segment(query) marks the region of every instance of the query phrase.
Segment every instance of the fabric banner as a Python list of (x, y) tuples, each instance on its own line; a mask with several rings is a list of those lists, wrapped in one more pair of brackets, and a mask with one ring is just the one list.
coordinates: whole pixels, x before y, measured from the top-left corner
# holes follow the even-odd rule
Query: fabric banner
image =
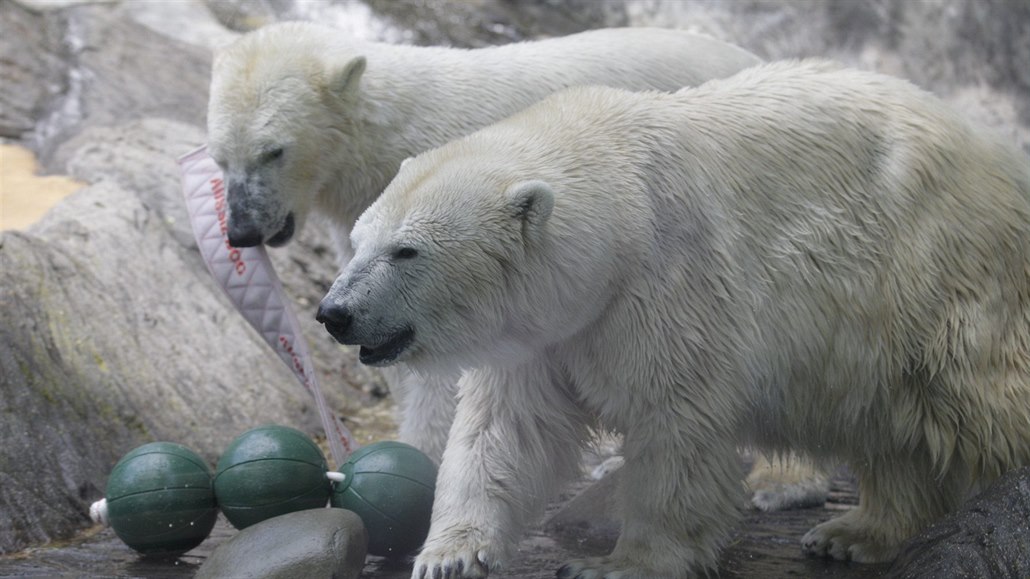
[(182, 175), (182, 184), (191, 225), (204, 261), (212, 275), (245, 319), (257, 330), (276, 353), (291, 369), (301, 383), (314, 399), (327, 437), (332, 457), (338, 468), (357, 447), (354, 437), (328, 406), (318, 384), (315, 370), (297, 319), (290, 306), (264, 246), (236, 248), (229, 244), (227, 233), (228, 204), (226, 197), (226, 188), (221, 170), (208, 154), (205, 145), (179, 158)]

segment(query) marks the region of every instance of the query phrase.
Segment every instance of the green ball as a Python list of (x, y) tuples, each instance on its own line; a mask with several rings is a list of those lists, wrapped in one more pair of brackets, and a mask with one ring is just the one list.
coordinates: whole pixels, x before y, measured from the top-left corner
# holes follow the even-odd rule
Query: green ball
[(175, 554), (187, 551), (202, 543), (214, 526), (217, 516), (217, 508), (208, 466), (197, 454), (182, 445), (165, 442), (154, 442), (140, 447), (125, 455), (116, 465), (109, 476), (106, 489), (107, 517), (117, 536), (131, 548), (143, 554)]
[(368, 552), (374, 555), (395, 558), (407, 555), (422, 545), (429, 531), (437, 472), (435, 463), (416, 448), (400, 442), (384, 441), (366, 446), (353, 453), (339, 471), (345, 475), (344, 481), (335, 484), (330, 501), (333, 507), (348, 509), (358, 514), (364, 523), (368, 533)]
[(246, 432), (233, 441), (218, 461), (214, 483), (215, 495), (222, 512), (233, 526), (240, 529), (279, 515), (301, 510), (325, 507), (331, 490), (326, 474), (328, 466), (323, 454), (317, 445), (301, 431), (283, 426), (270, 425), (256, 428)]

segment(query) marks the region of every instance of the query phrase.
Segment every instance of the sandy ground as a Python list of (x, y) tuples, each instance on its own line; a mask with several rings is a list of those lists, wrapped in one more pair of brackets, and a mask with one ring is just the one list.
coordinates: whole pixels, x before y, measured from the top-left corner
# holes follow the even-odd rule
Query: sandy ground
[(61, 199), (87, 185), (64, 176), (42, 176), (38, 174), (39, 166), (33, 152), (23, 147), (10, 144), (0, 144), (0, 230), (23, 230), (36, 221)]

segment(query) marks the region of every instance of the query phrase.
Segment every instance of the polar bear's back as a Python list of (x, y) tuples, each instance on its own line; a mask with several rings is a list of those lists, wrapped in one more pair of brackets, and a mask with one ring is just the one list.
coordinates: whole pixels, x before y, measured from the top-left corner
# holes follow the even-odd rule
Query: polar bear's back
[(836, 256), (853, 264), (868, 260), (873, 268), (887, 256), (911, 255), (909, 269), (918, 270), (936, 248), (926, 243), (968, 243), (968, 249), (991, 253), (1000, 236), (1010, 236), (1024, 260), (1030, 257), (1030, 159), (992, 134), (969, 123), (939, 99), (904, 80), (815, 61), (765, 64), (673, 95), (672, 115), (678, 112), (683, 120), (679, 137), (710, 171), (721, 173), (719, 182), (732, 185), (724, 191), (729, 203), (749, 210), (750, 217), (740, 222), (756, 239), (779, 242), (784, 253), (793, 253), (806, 246), (850, 253)]
[(634, 90), (648, 88), (672, 91), (687, 86), (694, 86), (710, 79), (724, 77), (761, 62), (756, 56), (742, 49), (709, 36), (676, 29), (650, 28), (608, 28), (588, 31), (553, 39), (504, 45), (480, 52), (479, 56), (489, 58), (498, 74), (503, 74), (513, 61), (522, 61), (535, 68), (534, 76), (550, 69), (555, 75), (555, 87), (596, 84)]
[(420, 101), (407, 103), (418, 115), (437, 120), (437, 125), (425, 129), (437, 138), (425, 139), (424, 150), (469, 133), (520, 111), (557, 91), (574, 86), (600, 85), (630, 90), (658, 90), (670, 92), (711, 79), (730, 75), (761, 62), (756, 56), (738, 47), (707, 36), (680, 30), (645, 28), (614, 28), (587, 31), (563, 37), (470, 50), (436, 47), (416, 47), (379, 44), (367, 47), (369, 89), (401, 83), (418, 86)]
[[(843, 67), (826, 61), (783, 61), (751, 67), (737, 74), (673, 93), (632, 92), (602, 87), (577, 87), (561, 92), (497, 125), (485, 142), (496, 142), (499, 134), (507, 135), (507, 146), (519, 147), (519, 141), (535, 141), (528, 150), (549, 155), (551, 163), (630, 169), (627, 164), (648, 165), (643, 178), (663, 179), (662, 174), (689, 172), (691, 162), (697, 163), (721, 185), (725, 199), (739, 205), (754, 204), (753, 210), (775, 210), (817, 201), (856, 206), (858, 211), (895, 214), (926, 210), (929, 201), (947, 206), (941, 210), (956, 210), (964, 204), (1001, 206), (1025, 220), (1030, 189), (1030, 162), (1014, 147), (970, 123), (935, 96), (902, 79)], [(677, 183), (696, 184), (698, 176), (681, 175)]]
[[(521, 109), (564, 87), (595, 84), (636, 90), (653, 89), (672, 91), (733, 73), (762, 61), (746, 50), (706, 35), (673, 29), (651, 28), (615, 28), (591, 30), (562, 37), (474, 49), (412, 46), (364, 41), (352, 38), (330, 27), (308, 22), (287, 22), (259, 29), (218, 52), (216, 63), (220, 76), (257, 75), (266, 82), (291, 75), (317, 75), (320, 66), (339, 66), (360, 55), (368, 59), (369, 82), (384, 89), (415, 83), (432, 96), (449, 91), (449, 99), (430, 98), (433, 107), (451, 108), (475, 119), (481, 126)], [(491, 109), (522, 93), (526, 97), (504, 109), (503, 114), (480, 118), (479, 108)]]

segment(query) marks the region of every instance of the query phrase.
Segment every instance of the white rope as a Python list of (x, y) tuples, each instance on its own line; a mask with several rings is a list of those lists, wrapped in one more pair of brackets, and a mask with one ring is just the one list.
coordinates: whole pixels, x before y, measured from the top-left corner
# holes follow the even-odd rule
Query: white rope
[(102, 524), (105, 526), (110, 526), (108, 515), (108, 511), (106, 499), (102, 499), (91, 504), (90, 509), (90, 518), (96, 523)]

